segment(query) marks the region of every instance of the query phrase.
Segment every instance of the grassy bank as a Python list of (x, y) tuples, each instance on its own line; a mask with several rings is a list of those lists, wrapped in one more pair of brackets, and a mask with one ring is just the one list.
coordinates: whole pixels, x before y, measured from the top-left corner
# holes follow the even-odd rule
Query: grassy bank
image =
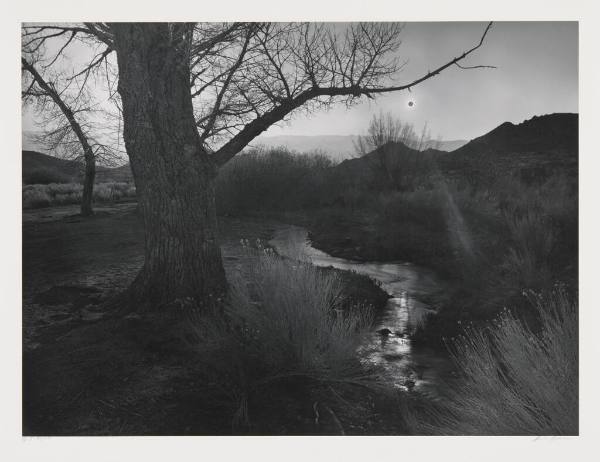
[[(28, 209), (39, 208), (63, 205), (80, 204), (83, 190), (83, 185), (78, 183), (50, 183), (48, 184), (28, 184), (23, 187), (22, 194), (23, 208)], [(109, 182), (94, 184), (93, 201), (102, 203), (135, 198), (135, 187), (132, 183), (118, 182)]]
[[(62, 220), (24, 226), (24, 382), (26, 434), (359, 434), (575, 434), (577, 430), (577, 178), (557, 173), (529, 179), (502, 173), (478, 183), (446, 173), (411, 157), (397, 182), (393, 174), (384, 182), (353, 183), (322, 158), (275, 151), (240, 156), (224, 167), (217, 181), (217, 195), (220, 223), (225, 265), (232, 290), (224, 318), (198, 316), (182, 303), (182, 316), (172, 325), (138, 316), (107, 320), (101, 303), (112, 289), (126, 287), (143, 262), (143, 231), (133, 209), (115, 215), (99, 214), (89, 220)], [(240, 239), (268, 241), (275, 225), (263, 220), (236, 220), (241, 214), (290, 218), (309, 228), (315, 245), (333, 254), (355, 259), (411, 261), (431, 267), (451, 281), (452, 293), (437, 313), (411, 340), (450, 348), (461, 377), (445, 388), (444, 400), (434, 402), (413, 392), (399, 394), (382, 381), (377, 369), (360, 363), (355, 352), (362, 333), (370, 328), (370, 315), (385, 303), (388, 296), (367, 277), (280, 258), (268, 251), (239, 246)], [(56, 198), (71, 191), (48, 184), (46, 192)]]
[[(226, 311), (228, 323), (217, 323), (213, 317), (194, 317), (191, 322), (199, 340), (196, 344), (200, 366), (217, 389), (226, 391), (232, 412), (232, 423), (237, 431), (256, 432), (279, 426), (287, 427), (286, 433), (314, 432), (316, 427), (333, 434), (360, 433), (367, 431), (366, 415), (375, 411), (369, 397), (383, 390), (374, 371), (369, 371), (358, 360), (356, 350), (364, 334), (371, 329), (373, 306), (365, 302), (359, 303), (345, 289), (348, 285), (343, 272), (318, 269), (308, 262), (287, 260), (278, 256), (268, 249), (247, 249), (250, 263), (232, 278), (231, 298)], [(295, 428), (285, 415), (273, 409), (273, 402), (304, 416), (312, 407), (313, 425), (304, 420)]]
[(313, 245), (335, 256), (359, 260), (383, 261), (403, 260), (429, 267), (449, 280), (454, 289), (441, 309), (415, 336), (414, 340), (443, 347), (444, 339), (458, 335), (466, 323), (490, 321), (505, 307), (509, 307), (521, 317), (532, 320), (536, 317), (523, 293), (528, 290), (546, 294), (560, 281), (573, 294), (577, 286), (577, 176), (570, 170), (546, 168), (533, 174), (519, 162), (499, 164), (498, 168), (481, 168), (480, 161), (471, 165), (461, 158), (460, 170), (447, 158), (425, 153), (421, 154), (401, 149), (370, 158), (358, 166), (355, 161), (334, 167), (319, 156), (298, 155), (280, 150), (255, 152), (234, 159), (222, 169), (217, 181), (217, 202), (220, 213), (235, 215), (248, 214), (286, 217), (309, 228)]
[(470, 327), (460, 336), (449, 344), (455, 364), (460, 372), (460, 381), (447, 386), (444, 399), (407, 410), (409, 425), (416, 433), (442, 435), (577, 435), (579, 426), (578, 359), (578, 314), (577, 299), (571, 297), (560, 287), (545, 296), (528, 293), (532, 309), (537, 315), (538, 323), (534, 329), (506, 309), (491, 324), (478, 328)]
[(378, 385), (370, 372), (362, 370), (352, 350), (362, 330), (368, 328), (369, 315), (388, 299), (385, 293), (368, 278), (351, 273), (313, 267), (240, 246), (240, 239), (267, 242), (278, 225), (261, 220), (219, 219), (225, 267), (234, 295), (228, 308), (228, 323), (188, 315), (178, 319), (133, 316), (117, 317), (103, 302), (130, 283), (143, 263), (143, 229), (134, 204), (84, 220), (73, 220), (70, 214), (52, 221), (23, 222), (24, 307), (23, 312), (23, 391), (24, 397), (23, 432), (27, 435), (288, 434), (403, 434), (402, 422), (390, 417), (384, 425), (378, 416), (394, 406), (395, 397), (373, 391)]
[[(285, 433), (314, 433), (316, 427), (329, 434), (534, 435), (576, 435), (578, 431), (578, 327), (577, 302), (561, 287), (546, 295), (527, 293), (530, 309), (536, 313), (538, 322), (533, 326), (506, 309), (491, 322), (468, 324), (461, 335), (447, 343), (460, 376), (450, 383), (438, 383), (443, 398), (435, 401), (418, 393), (399, 393), (379, 375), (377, 367), (359, 363), (355, 350), (371, 325), (370, 309), (350, 299), (345, 291), (341, 273), (319, 269), (308, 263), (282, 259), (267, 249), (251, 250), (250, 265), (233, 277), (232, 294), (227, 310), (228, 324), (215, 324), (214, 318), (191, 318), (191, 324), (199, 339), (196, 345), (202, 370), (219, 391), (226, 391), (235, 431), (253, 433), (276, 429)], [(314, 423), (305, 420), (296, 427), (283, 416), (309, 408), (312, 402)]]

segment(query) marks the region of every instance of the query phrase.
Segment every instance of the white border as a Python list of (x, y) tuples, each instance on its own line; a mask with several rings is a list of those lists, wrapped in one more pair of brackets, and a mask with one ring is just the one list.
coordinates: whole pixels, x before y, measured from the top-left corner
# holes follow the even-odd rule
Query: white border
[[(392, 460), (411, 459), (416, 460), (505, 461), (508, 456), (519, 460), (566, 461), (593, 460), (593, 454), (598, 452), (599, 373), (600, 347), (595, 330), (600, 326), (600, 307), (595, 270), (599, 256), (598, 188), (600, 123), (598, 115), (600, 74), (597, 62), (600, 24), (596, 2), (581, 0), (502, 0), (495, 2), (444, 0), (412, 2), (373, 0), (305, 0), (287, 3), (283, 0), (232, 0), (208, 4), (200, 0), (137, 1), (105, 0), (92, 2), (56, 0), (31, 0), (18, 4), (14, 1), (2, 6), (1, 49), (4, 68), (0, 76), (2, 94), (0, 200), (2, 205), (0, 294), (2, 298), (1, 337), (1, 433), (0, 456), (5, 460), (83, 461), (182, 460), (273, 460), (306, 461)], [(21, 234), (20, 145), (21, 141), (19, 36), (20, 21), (77, 21), (90, 20), (321, 20), (463, 21), (468, 20), (580, 20), (580, 260), (581, 377), (580, 397), (581, 420), (580, 437), (572, 438), (473, 437), (468, 438), (412, 437), (245, 437), (45, 438), (21, 438)]]

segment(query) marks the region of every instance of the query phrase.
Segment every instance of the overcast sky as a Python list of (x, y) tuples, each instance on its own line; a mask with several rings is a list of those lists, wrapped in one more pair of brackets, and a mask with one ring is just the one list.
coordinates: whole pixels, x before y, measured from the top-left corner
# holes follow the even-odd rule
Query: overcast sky
[[(578, 26), (576, 22), (499, 22), (494, 24), (483, 46), (466, 60), (463, 65), (497, 65), (497, 69), (462, 70), (456, 67), (449, 68), (440, 75), (413, 88), (412, 92), (400, 92), (381, 96), (374, 101), (368, 100), (349, 109), (342, 105), (307, 116), (302, 110), (291, 122), (272, 127), (264, 135), (346, 135), (363, 133), (372, 114), (382, 111), (390, 111), (405, 121), (414, 123), (418, 130), (427, 121), (434, 137), (439, 136), (443, 139), (471, 139), (485, 133), (505, 121), (517, 123), (536, 115), (557, 112), (578, 112)], [(408, 60), (408, 64), (398, 78), (398, 83), (408, 82), (460, 54), (478, 42), (486, 23), (433, 22), (425, 23), (406, 23), (399, 53), (402, 60)], [(25, 131), (35, 129), (30, 112), (25, 110), (23, 119)]]
[[(270, 128), (267, 135), (300, 135), (357, 134), (362, 132), (371, 115), (379, 110), (390, 111), (419, 127), (428, 122), (434, 136), (439, 135), (444, 139), (471, 139), (481, 135), (505, 121), (517, 123), (536, 115), (557, 112), (578, 112), (578, 26), (576, 22), (500, 22), (494, 24), (483, 47), (473, 54), (465, 64), (485, 64), (497, 66), (497, 69), (461, 70), (454, 67), (414, 88), (411, 93), (401, 92), (378, 98), (375, 102), (367, 101), (349, 110), (341, 105), (327, 112), (315, 113), (309, 119), (303, 115), (295, 118), (290, 125)], [(486, 23), (431, 22), (427, 23), (407, 23), (403, 33), (403, 44), (398, 53), (409, 61), (398, 81), (408, 81), (449, 60), (476, 44)], [(408, 106), (408, 101), (415, 101), (412, 108)]]

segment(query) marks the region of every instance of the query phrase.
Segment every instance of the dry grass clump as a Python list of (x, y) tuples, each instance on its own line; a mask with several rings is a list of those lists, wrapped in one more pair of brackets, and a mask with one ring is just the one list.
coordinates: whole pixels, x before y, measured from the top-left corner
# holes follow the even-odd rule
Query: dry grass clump
[(282, 373), (300, 373), (324, 379), (331, 378), (337, 380), (363, 373), (356, 363), (356, 349), (360, 341), (360, 335), (371, 323), (371, 311), (361, 306), (342, 311), (343, 285), (339, 273), (324, 271), (305, 261), (291, 261), (281, 258), (268, 250), (263, 250), (246, 278), (240, 278), (233, 284), (232, 301), (229, 315), (249, 332), (262, 352), (266, 364), (270, 370)]
[(277, 385), (277, 393), (282, 393), (281, 383), (291, 383), (294, 389), (307, 384), (332, 388), (357, 385), (363, 387), (375, 386), (375, 377), (365, 370), (359, 361), (356, 352), (363, 333), (372, 323), (371, 310), (361, 306), (342, 310), (345, 295), (339, 274), (318, 268), (307, 262), (284, 259), (265, 249), (252, 250), (247, 248), (250, 264), (231, 281), (230, 298), (224, 317), (206, 316), (192, 318), (192, 324), (197, 340), (195, 345), (200, 363), (232, 405), (235, 425), (247, 424), (249, 420), (249, 402), (263, 394), (272, 385)]
[(552, 285), (552, 274), (551, 265), (553, 258), (553, 252), (556, 240), (556, 234), (544, 214), (530, 208), (521, 213), (516, 213), (507, 217), (507, 223), (510, 234), (511, 242), (508, 247), (505, 259), (501, 266), (505, 271), (505, 282), (509, 290), (518, 290), (523, 287), (540, 289)]
[(51, 205), (52, 199), (46, 190), (46, 188), (38, 187), (29, 187), (29, 186), (23, 189), (23, 208), (27, 209), (32, 208), (38, 208), (47, 207)]
[(449, 387), (448, 397), (430, 410), (425, 424), (414, 419), (413, 423), (424, 433), (463, 435), (576, 435), (578, 431), (578, 317), (577, 303), (570, 298), (563, 289), (557, 289), (548, 296), (530, 295), (533, 306), (539, 317), (539, 324), (534, 330), (506, 309), (488, 328), (468, 329), (450, 345), (454, 361), (461, 374), (459, 383)]
[[(77, 204), (81, 202), (83, 187), (80, 183), (51, 183), (49, 184), (31, 184), (23, 187), (23, 208), (37, 208), (61, 205)], [(95, 202), (110, 202), (125, 198), (135, 197), (135, 186), (129, 183), (112, 182), (108, 183), (99, 183), (94, 186), (93, 198)]]
[(216, 184), (216, 199), (219, 213), (245, 214), (252, 212), (278, 212), (312, 208), (322, 200), (322, 194), (328, 190), (330, 181), (329, 177), (332, 161), (320, 153), (305, 154), (295, 153), (283, 148), (275, 149), (256, 149), (234, 158), (220, 169)]

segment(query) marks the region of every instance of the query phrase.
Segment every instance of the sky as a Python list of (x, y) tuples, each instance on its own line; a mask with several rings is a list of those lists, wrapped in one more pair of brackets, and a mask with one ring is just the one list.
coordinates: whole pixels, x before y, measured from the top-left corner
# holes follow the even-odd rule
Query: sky
[[(487, 132), (506, 121), (518, 123), (537, 115), (558, 112), (578, 112), (578, 24), (574, 22), (496, 22), (490, 31), (483, 46), (464, 61), (464, 65), (494, 65), (497, 69), (462, 70), (454, 66), (441, 74), (413, 88), (411, 93), (401, 92), (379, 97), (375, 102), (367, 101), (348, 110), (343, 105), (307, 116), (297, 116), (288, 124), (273, 127), (264, 135), (342, 135), (363, 133), (372, 114), (382, 111), (391, 112), (401, 119), (421, 128), (426, 121), (434, 137), (439, 136), (443, 139), (471, 139)], [(452, 59), (478, 42), (486, 23), (433, 22), (425, 23), (406, 23), (403, 33), (403, 43), (398, 52), (401, 59), (408, 59), (408, 63), (397, 82), (407, 82)], [(412, 108), (407, 104), (413, 100)]]
[[(417, 130), (427, 123), (433, 137), (446, 140), (463, 139), (467, 140), (480, 136), (506, 121), (518, 123), (533, 116), (556, 112), (578, 112), (578, 22), (496, 22), (492, 27), (482, 47), (464, 61), (463, 65), (493, 65), (497, 69), (481, 69), (463, 70), (453, 66), (437, 76), (414, 87), (411, 92), (405, 91), (380, 96), (373, 101), (367, 99), (349, 109), (342, 104), (307, 115), (302, 110), (290, 120), (270, 128), (264, 136), (293, 135), (348, 135), (365, 133), (371, 115), (381, 112), (390, 112), (403, 121), (414, 124)], [(403, 31), (403, 42), (398, 52), (400, 59), (409, 61), (397, 79), (398, 84), (411, 81), (457, 56), (477, 43), (485, 27), (486, 22), (408, 22)], [(36, 130), (31, 111), (26, 109), (23, 114), (23, 130)]]

